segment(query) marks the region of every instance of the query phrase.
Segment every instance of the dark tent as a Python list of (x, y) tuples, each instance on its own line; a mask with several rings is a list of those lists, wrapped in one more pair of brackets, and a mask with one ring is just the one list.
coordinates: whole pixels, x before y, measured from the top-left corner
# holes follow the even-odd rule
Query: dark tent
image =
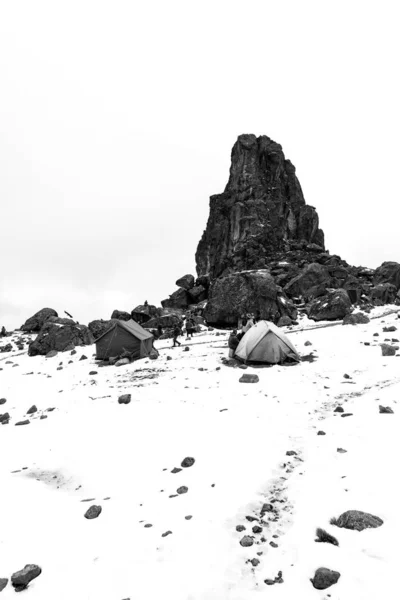
[(151, 350), (153, 345), (153, 336), (133, 320), (125, 321), (115, 320), (109, 329), (96, 340), (96, 358), (104, 360), (113, 357), (119, 356), (125, 351), (132, 354), (132, 359), (135, 360), (149, 356)]

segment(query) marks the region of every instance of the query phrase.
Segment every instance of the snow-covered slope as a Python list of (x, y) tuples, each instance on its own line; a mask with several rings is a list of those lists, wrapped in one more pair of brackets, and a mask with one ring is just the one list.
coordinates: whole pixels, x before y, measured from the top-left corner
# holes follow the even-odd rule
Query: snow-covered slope
[[(32, 600), (155, 600), (243, 600), (259, 598), (325, 598), (355, 600), (395, 597), (397, 588), (397, 562), (400, 525), (398, 514), (397, 466), (400, 456), (399, 416), (400, 382), (400, 356), (382, 357), (379, 342), (400, 336), (400, 332), (382, 333), (384, 325), (400, 326), (396, 312), (365, 325), (330, 327), (290, 333), (291, 339), (301, 354), (315, 357), (298, 365), (242, 369), (223, 366), (221, 358), (227, 356), (227, 332), (202, 332), (180, 348), (171, 348), (171, 341), (156, 344), (162, 354), (157, 361), (143, 360), (124, 367), (98, 367), (90, 346), (47, 359), (16, 351), (0, 355), (0, 397), (7, 399), (0, 412), (10, 412), (10, 424), (0, 426), (0, 578), (6, 578), (29, 563), (38, 564), (43, 572), (23, 593)], [(350, 508), (370, 512), (384, 520), (383, 527), (359, 532), (336, 528), (328, 522)], [(315, 590), (309, 580), (319, 566), (341, 572), (339, 582), (325, 591)], [(337, 538), (340, 546), (315, 542), (315, 528), (322, 527)], [(103, 507), (99, 517), (90, 521), (83, 516), (92, 503)], [(259, 374), (258, 384), (238, 383), (243, 372)], [(133, 396), (129, 405), (118, 404), (118, 396), (127, 392)], [(263, 580), (275, 578), (281, 570), (283, 582), (267, 586)], [(9, 582), (0, 597), (8, 599), (15, 593)], [(242, 547), (239, 541), (246, 535), (252, 536), (253, 546)], [(260, 512), (264, 502), (274, 507), (260, 521)], [(395, 414), (379, 414), (379, 405), (391, 406)], [(196, 459), (192, 467), (180, 467), (185, 456)], [(344, 418), (333, 410), (339, 405), (352, 415)], [(39, 411), (27, 417), (26, 412), (34, 403)], [(14, 426), (29, 417), (29, 425)], [(254, 526), (263, 528), (261, 533), (253, 533)], [(184, 485), (187, 493), (176, 493)]]

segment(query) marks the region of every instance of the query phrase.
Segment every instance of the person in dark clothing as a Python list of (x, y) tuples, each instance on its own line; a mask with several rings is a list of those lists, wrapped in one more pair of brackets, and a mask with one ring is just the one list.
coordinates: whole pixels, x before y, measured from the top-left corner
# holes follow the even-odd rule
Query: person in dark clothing
[(162, 326), (160, 325), (158, 325), (157, 329), (157, 333), (156, 335), (158, 340), (162, 336), (163, 332)]
[(233, 330), (230, 335), (228, 340), (229, 354), (229, 358), (233, 358), (235, 354), (237, 348), (239, 344), (239, 341), (236, 330)]
[(177, 325), (175, 325), (173, 331), (173, 347), (175, 347), (177, 343), (180, 347), (181, 343), (176, 339), (181, 335), (181, 330), (179, 326)]
[(193, 337), (193, 333), (195, 332), (195, 324), (191, 316), (186, 319), (186, 330), (187, 336), (188, 338)]

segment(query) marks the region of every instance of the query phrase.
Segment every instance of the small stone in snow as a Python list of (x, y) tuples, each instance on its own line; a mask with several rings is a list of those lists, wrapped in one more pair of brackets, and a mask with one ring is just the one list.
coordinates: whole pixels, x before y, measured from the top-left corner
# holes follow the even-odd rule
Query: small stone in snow
[(337, 448), (337, 452), (340, 453), (347, 453), (347, 450), (346, 450), (342, 448)]
[(192, 515), (187, 515), (186, 517), (185, 515), (185, 520), (191, 520), (192, 519)]
[(293, 451), (294, 450), (290, 450), (286, 452), (287, 457), (288, 456), (292, 456), (297, 455), (297, 452)]
[(96, 371), (91, 371), (90, 370), (89, 375), (96, 375), (99, 373)]
[(33, 413), (37, 412), (37, 407), (34, 405), (32, 405), (27, 412), (27, 414), (35, 414)]
[(182, 471), (182, 469), (180, 468), (175, 467), (175, 468), (171, 470), (171, 473), (175, 474)]
[(252, 537), (245, 535), (240, 541), (240, 545), (244, 547), (249, 547), (253, 545), (254, 541)]
[(87, 358), (87, 356), (83, 354), (80, 358), (79, 360), (82, 361), (82, 360), (86, 360)]
[(388, 414), (394, 414), (394, 413), (393, 409), (389, 407), (385, 407), (381, 405), (379, 405), (379, 413)]
[(244, 370), (248, 368), (247, 365), (241, 364), (240, 363), (239, 368)]
[(187, 345), (184, 349), (184, 351), (189, 351), (190, 349)]
[(183, 468), (187, 468), (192, 466), (195, 462), (195, 459), (192, 457), (186, 457), (181, 463), (181, 465)]
[(253, 526), (252, 530), (254, 534), (261, 533), (262, 533), (263, 529), (263, 528), (258, 525), (254, 525), (256, 526)]
[(306, 346), (310, 346), (313, 344), (309, 341), (306, 341), (304, 345)]
[(30, 424), (30, 422), (27, 418), (27, 420), (17, 422), (16, 424), (15, 422), (15, 426)]
[(346, 373), (343, 375), (343, 378), (347, 379), (351, 379), (351, 376)]
[(56, 350), (52, 350), (50, 351), (46, 354), (46, 358), (51, 358), (57, 356), (57, 352)]
[(1, 405), (5, 404), (7, 400), (5, 399), (7, 398), (1, 398), (0, 401), (0, 405)]
[(323, 431), (322, 430), (318, 431), (317, 435), (325, 435), (327, 434)]
[(102, 511), (102, 507), (98, 505), (92, 505), (86, 512), (84, 516), (85, 516), (86, 519), (94, 519), (98, 517)]
[(188, 492), (188, 487), (184, 486), (179, 487), (176, 491), (177, 491), (177, 494), (184, 494)]
[(161, 535), (163, 536), (161, 537), (167, 537), (167, 536), (172, 534), (172, 531), (169, 530), (167, 531)]
[(343, 407), (341, 406), (337, 406), (334, 411), (334, 412), (339, 413), (343, 413), (344, 411)]
[(0, 592), (6, 587), (8, 583), (8, 579), (6, 578), (0, 578)]
[(323, 568), (318, 568), (314, 575), (314, 577), (311, 581), (314, 587), (314, 588), (322, 590), (322, 589), (326, 589), (332, 585), (337, 583), (340, 577), (340, 572), (333, 571), (327, 568)]
[(274, 543), (276, 542), (271, 541), (269, 545), (274, 548), (278, 548), (278, 544)]
[(171, 356), (167, 356), (167, 359), (168, 361), (173, 359), (172, 358)]
[(353, 416), (353, 413), (344, 413), (340, 415), (342, 416), (340, 417), (344, 417)]
[(148, 523), (143, 526), (146, 528), (151, 528), (153, 525), (149, 523)]
[(255, 558), (254, 558), (250, 561), (253, 567), (259, 566), (258, 565), (260, 562), (260, 560)]
[(48, 418), (48, 416), (46, 415), (41, 415), (40, 418), (40, 420), (43, 420)]
[(244, 374), (240, 377), (239, 382), (244, 383), (255, 383), (259, 382), (259, 378), (257, 374)]
[(120, 404), (129, 404), (131, 400), (131, 394), (124, 394), (120, 396), (119, 395), (118, 402)]
[(245, 531), (246, 529), (247, 528), (243, 525), (237, 525), (236, 527), (236, 531), (239, 532)]

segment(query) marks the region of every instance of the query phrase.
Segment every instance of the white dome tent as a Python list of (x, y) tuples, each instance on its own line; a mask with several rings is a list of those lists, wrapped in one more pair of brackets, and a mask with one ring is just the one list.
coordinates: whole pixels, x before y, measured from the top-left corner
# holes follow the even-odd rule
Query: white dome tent
[(297, 361), (301, 360), (298, 353), (286, 335), (276, 326), (270, 322), (263, 320), (258, 322), (248, 330), (241, 340), (236, 350), (235, 356), (246, 362), (260, 362), (276, 364), (281, 363), (288, 358)]

